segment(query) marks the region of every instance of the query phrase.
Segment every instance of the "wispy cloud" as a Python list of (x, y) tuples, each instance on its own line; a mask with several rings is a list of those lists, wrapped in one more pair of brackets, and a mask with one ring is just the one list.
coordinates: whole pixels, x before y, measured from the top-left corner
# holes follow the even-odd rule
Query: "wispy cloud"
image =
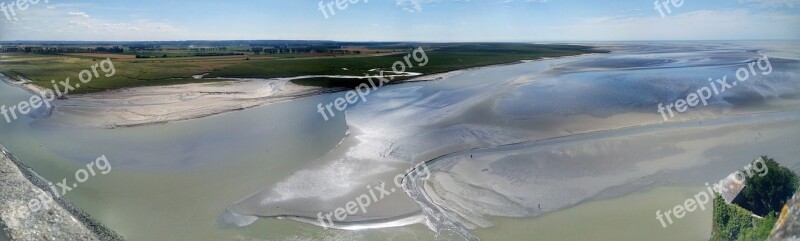
[(421, 1), (424, 1), (422, 0), (396, 0), (396, 4), (404, 10), (410, 12), (418, 12), (422, 11), (422, 5)]
[(78, 16), (86, 18), (90, 18), (90, 15), (86, 14), (88, 13), (82, 12), (69, 12), (66, 14), (74, 16)]
[[(398, 6), (405, 11), (413, 13), (420, 12), (423, 10), (424, 5), (436, 4), (441, 2), (445, 2), (466, 3), (471, 2), (471, 0), (395, 0), (397, 6)], [(535, 0), (538, 1), (549, 1), (547, 0)], [(512, 1), (514, 0), (509, 0)]]
[(149, 39), (154, 36), (162, 37), (166, 40), (170, 39), (183, 38), (188, 35), (189, 31), (176, 27), (172, 24), (167, 22), (144, 19), (124, 20), (100, 18), (93, 17), (81, 9), (87, 6), (65, 5), (49, 5), (53, 7), (41, 8), (31, 8), (20, 17), (20, 21), (7, 23), (1, 31), (8, 35), (17, 36), (21, 39), (55, 39), (51, 36), (58, 36), (58, 38), (76, 40), (126, 40)]
[(502, 0), (502, 3), (510, 3), (517, 2), (534, 3), (546, 3), (550, 1), (551, 0), (524, 0), (520, 1), (512, 0)]
[(800, 0), (739, 0), (740, 3), (744, 3), (751, 4), (761, 7), (787, 7), (791, 8), (800, 7)]

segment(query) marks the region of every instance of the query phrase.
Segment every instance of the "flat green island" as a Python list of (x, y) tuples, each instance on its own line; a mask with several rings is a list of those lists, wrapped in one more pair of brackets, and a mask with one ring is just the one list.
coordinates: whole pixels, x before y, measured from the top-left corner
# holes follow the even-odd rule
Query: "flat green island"
[[(405, 71), (428, 75), (475, 67), (512, 63), (520, 61), (606, 52), (589, 46), (553, 44), (497, 43), (367, 43), (301, 42), (215, 41), (198, 43), (186, 42), (122, 43), (85, 43), (81, 42), (63, 43), (22, 43), (6, 42), (0, 43), (0, 74), (21, 81), (28, 81), (40, 87), (53, 89), (52, 79), (58, 82), (69, 78), (76, 83), (80, 72), (107, 58), (113, 61), (116, 72), (111, 78), (97, 78), (69, 93), (81, 94), (141, 86), (156, 86), (219, 81), (232, 78), (274, 78), (322, 75), (327, 76), (359, 76), (379, 74), (380, 70), (391, 71), (392, 65), (418, 48), (423, 48), (428, 61), (425, 66), (417, 66), (418, 62), (411, 59), (412, 67)], [(293, 80), (294, 84), (323, 87), (352, 87), (362, 83), (363, 79), (318, 77)], [(410, 77), (399, 77), (392, 81), (404, 81)]]

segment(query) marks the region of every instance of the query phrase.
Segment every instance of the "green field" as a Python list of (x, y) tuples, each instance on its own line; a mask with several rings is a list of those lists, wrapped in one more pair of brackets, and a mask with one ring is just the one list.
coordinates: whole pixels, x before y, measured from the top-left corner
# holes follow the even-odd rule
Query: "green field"
[[(201, 57), (178, 57), (135, 59), (129, 54), (85, 54), (75, 55), (19, 53), (0, 53), (0, 73), (15, 79), (21, 77), (31, 80), (37, 85), (47, 88), (52, 88), (51, 80), (61, 81), (69, 77), (75, 84), (79, 72), (108, 57), (112, 58), (117, 73), (111, 78), (98, 78), (87, 84), (83, 85), (73, 93), (88, 93), (129, 87), (178, 84), (198, 82), (219, 81), (215, 79), (194, 80), (190, 76), (208, 73), (207, 78), (265, 78), (288, 77), (308, 75), (354, 75), (377, 74), (368, 70), (372, 69), (391, 70), (392, 64), (398, 61), (403, 61), (403, 57), (413, 51), (410, 44), (406, 46), (385, 46), (375, 45), (358, 47), (365, 52), (374, 51), (367, 54), (347, 55), (297, 54), (285, 54)], [(474, 43), (470, 44), (426, 44), (412, 45), (424, 47), (428, 62), (426, 66), (416, 66), (417, 62), (411, 59), (414, 66), (405, 71), (433, 74), (474, 67), (515, 62), (525, 60), (600, 52), (589, 47), (569, 45), (544, 45), (501, 43)], [(314, 78), (295, 81), (299, 84), (327, 87), (347, 87), (359, 84), (360, 80), (346, 79)], [(176, 54), (163, 52), (169, 56), (176, 56)], [(162, 55), (157, 52), (152, 55)]]

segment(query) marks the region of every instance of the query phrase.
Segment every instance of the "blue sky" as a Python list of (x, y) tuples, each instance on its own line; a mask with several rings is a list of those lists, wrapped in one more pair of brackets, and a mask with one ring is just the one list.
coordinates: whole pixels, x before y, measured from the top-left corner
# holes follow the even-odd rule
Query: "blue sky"
[[(326, 19), (319, 7), (320, 0), (194, 0), (188, 1), (150, 0), (49, 0), (48, 4), (41, 0), (24, 10), (16, 9), (16, 19), (8, 20), (0, 11), (0, 40), (171, 40), (280, 39), (368, 41), (595, 41), (648, 40), (727, 40), (750, 39), (800, 39), (800, 0), (684, 0), (681, 7), (670, 6), (672, 13), (662, 17), (651, 0), (369, 0), (355, 0), (343, 10), (333, 7), (337, 14)], [(0, 0), (8, 8), (12, 0)]]

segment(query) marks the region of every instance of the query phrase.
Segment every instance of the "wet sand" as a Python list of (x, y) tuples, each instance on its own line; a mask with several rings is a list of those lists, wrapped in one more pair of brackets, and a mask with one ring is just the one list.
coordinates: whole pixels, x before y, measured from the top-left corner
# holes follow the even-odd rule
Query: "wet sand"
[[(283, 102), (305, 97), (346, 90), (345, 88), (326, 88), (297, 85), (290, 81), (297, 79), (323, 77), (347, 79), (360, 79), (364, 76), (334, 76), (321, 75), (317, 76), (302, 76), (286, 78), (261, 79), (217, 78), (215, 82), (129, 88), (86, 94), (69, 95), (64, 98), (53, 101), (54, 108), (41, 112), (48, 112), (50, 117), (62, 125), (77, 127), (104, 128), (135, 127), (143, 125), (162, 124), (205, 117), (270, 104)], [(9, 83), (22, 88), (33, 94), (39, 95), (46, 90), (27, 81), (16, 81), (4, 76), (0, 76)], [(402, 76), (412, 77), (423, 75), (419, 73), (407, 72), (385, 75), (386, 78)], [(449, 74), (445, 73), (425, 77), (424, 80), (436, 79)], [(402, 82), (422, 81), (422, 78), (413, 78)], [(202, 79), (205, 75), (195, 75), (194, 79)]]
[(439, 82), (394, 86), (370, 96), (370, 101), (347, 110), (348, 134), (336, 148), (301, 171), (281, 182), (266, 185), (263, 189), (231, 205), (230, 211), (249, 223), (256, 217), (297, 216), (313, 220), (315, 211), (330, 212), (357, 196), (369, 185), (386, 181), (392, 174), (425, 161), (433, 171), (431, 180), (404, 187), (411, 200), (402, 195), (382, 201), (393, 205), (371, 207), (368, 216), (350, 215), (345, 222), (371, 222), (376, 227), (421, 211), (426, 218), (424, 223), (437, 233), (454, 232), (465, 238), (474, 240), (471, 230), (492, 227), (491, 216), (527, 218), (567, 209), (588, 201), (623, 196), (664, 185), (695, 185), (718, 180), (754, 158), (767, 153), (792, 165), (796, 164), (792, 157), (800, 155), (789, 143), (799, 143), (798, 101), (794, 94), (799, 90), (794, 79), (797, 60), (772, 58), (776, 70), (769, 78), (748, 82), (713, 99), (710, 106), (693, 109), (665, 123), (655, 108), (660, 101), (668, 101), (705, 84), (708, 76), (730, 75), (741, 62), (755, 59), (759, 56), (746, 48), (725, 44), (713, 47), (678, 46), (673, 49), (650, 46), (629, 53), (579, 57), (474, 70), (452, 75)]
[(165, 86), (141, 87), (79, 95), (71, 95), (67, 99), (54, 102), (56, 106), (50, 118), (56, 120), (61, 124), (70, 126), (112, 128), (166, 123), (210, 116), (237, 110), (241, 110), (272, 103), (277, 103), (333, 91), (328, 89), (302, 86), (289, 83), (290, 79), (238, 79), (207, 83), (200, 83)]
[(696, 121), (663, 125), (652, 125), (593, 132), (549, 139), (455, 153), (429, 161), (433, 178), (409, 186), (410, 192), (422, 205), (432, 207), (430, 216), (453, 221), (459, 227), (467, 229), (494, 227), (490, 217), (534, 217), (547, 213), (567, 209), (591, 200), (599, 200), (627, 195), (660, 186), (677, 185), (700, 185), (707, 182), (715, 182), (749, 162), (763, 153), (769, 153), (791, 167), (800, 163), (790, 157), (800, 155), (800, 151), (791, 149), (791, 143), (800, 143), (800, 111), (792, 114), (780, 113), (704, 120), (702, 126)]
[[(128, 88), (95, 93), (71, 95), (53, 102), (54, 108), (43, 112), (61, 125), (77, 127), (102, 128), (116, 128), (169, 123), (179, 121), (194, 119), (271, 104), (294, 100), (305, 97), (349, 90), (345, 88), (326, 88), (297, 85), (290, 80), (309, 78), (324, 77), (346, 79), (360, 79), (364, 76), (337, 76), (320, 75), (318, 76), (302, 76), (286, 78), (262, 79), (219, 78), (216, 82)], [(386, 78), (403, 76), (412, 78), (400, 81), (392, 81), (390, 85), (406, 83), (441, 80), (466, 71), (511, 64), (501, 64), (428, 75), (412, 72), (385, 74)], [(4, 76), (0, 76), (9, 83), (22, 88), (34, 94), (42, 93), (45, 89), (24, 80), (20, 82)], [(192, 76), (195, 79), (203, 79), (206, 74)]]

